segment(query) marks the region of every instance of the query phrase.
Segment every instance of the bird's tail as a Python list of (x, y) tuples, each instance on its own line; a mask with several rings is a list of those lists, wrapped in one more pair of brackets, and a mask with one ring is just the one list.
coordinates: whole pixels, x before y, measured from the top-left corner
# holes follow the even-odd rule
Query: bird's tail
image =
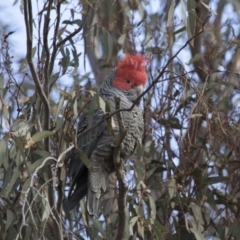
[(72, 178), (67, 200), (65, 201), (64, 208), (66, 212), (68, 212), (72, 210), (87, 193), (88, 185), (88, 170), (86, 166), (82, 163), (78, 155), (76, 154), (71, 157), (70, 162), (69, 168), (68, 175)]
[(90, 172), (89, 173), (89, 180), (87, 198), (87, 209), (89, 214), (96, 218), (100, 217), (99, 216), (99, 213), (101, 198), (102, 193), (106, 191), (107, 185), (106, 181), (106, 177), (102, 170), (101, 169), (101, 165), (100, 167), (99, 162), (92, 162), (93, 164), (92, 166), (94, 170)]
[(93, 217), (97, 219), (99, 216), (99, 211), (101, 199), (101, 193), (99, 194), (95, 192), (93, 192), (89, 187), (88, 191), (87, 200), (87, 209), (89, 214), (93, 216)]

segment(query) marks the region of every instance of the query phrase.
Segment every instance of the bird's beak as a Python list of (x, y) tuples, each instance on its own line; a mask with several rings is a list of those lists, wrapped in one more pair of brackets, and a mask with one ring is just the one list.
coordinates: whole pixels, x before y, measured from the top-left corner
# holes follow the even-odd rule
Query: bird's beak
[(136, 86), (134, 89), (136, 90), (138, 96), (142, 94), (143, 90), (143, 85), (138, 85), (140, 86)]

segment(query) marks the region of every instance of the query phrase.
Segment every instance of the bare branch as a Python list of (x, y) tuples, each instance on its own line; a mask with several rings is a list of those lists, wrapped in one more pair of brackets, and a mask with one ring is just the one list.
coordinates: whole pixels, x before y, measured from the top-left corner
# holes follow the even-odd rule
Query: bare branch
[(48, 43), (49, 24), (50, 20), (50, 14), (53, 1), (54, 0), (49, 0), (48, 2), (47, 13), (45, 16), (44, 20), (43, 35), (43, 45), (46, 56), (45, 64), (44, 69), (44, 73), (45, 77), (44, 86), (45, 93), (47, 96), (48, 98), (49, 90), (49, 81), (50, 75), (48, 69), (49, 69), (50, 53)]
[(50, 107), (48, 101), (48, 100), (44, 92), (40, 82), (33, 63), (32, 60), (32, 17), (32, 8), (31, 1), (25, 0), (24, 1), (24, 17), (26, 29), (27, 41), (27, 59), (28, 63), (31, 73), (32, 77), (36, 87), (37, 92), (40, 96), (46, 108), (50, 111)]

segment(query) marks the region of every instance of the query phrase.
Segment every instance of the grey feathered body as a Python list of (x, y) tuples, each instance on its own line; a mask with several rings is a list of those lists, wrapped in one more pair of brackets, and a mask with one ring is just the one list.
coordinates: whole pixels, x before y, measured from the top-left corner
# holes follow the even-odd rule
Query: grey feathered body
[[(99, 206), (101, 193), (105, 191), (107, 187), (106, 179), (108, 175), (114, 171), (112, 155), (113, 157), (113, 151), (114, 135), (118, 135), (119, 128), (116, 114), (112, 118), (112, 128), (115, 134), (113, 135), (109, 133), (107, 126), (107, 122), (105, 121), (78, 140), (78, 148), (84, 151), (88, 157), (92, 165), (91, 172), (86, 167), (75, 154), (70, 161), (69, 174), (72, 178), (72, 182), (66, 209), (70, 211), (81, 199), (83, 197), (87, 194), (87, 207), (89, 214), (98, 217)], [(132, 111), (122, 111), (122, 117), (124, 126), (127, 130), (127, 134), (122, 144), (122, 148), (120, 152), (120, 156), (124, 161), (131, 157), (138, 143), (141, 143), (143, 130), (143, 121), (142, 112), (139, 106), (135, 105)], [(116, 70), (113, 70), (108, 77), (100, 87), (99, 94), (104, 100), (108, 102), (112, 112), (115, 111), (115, 96), (120, 97), (121, 101), (120, 105), (121, 109), (126, 109), (130, 108), (137, 97), (136, 91), (123, 91), (113, 87), (112, 82), (114, 78)], [(78, 130), (79, 133), (99, 122), (105, 113), (100, 109), (96, 109), (93, 116), (93, 120), (91, 126), (88, 125), (88, 115), (84, 114), (80, 118)], [(73, 193), (74, 186), (75, 188)]]

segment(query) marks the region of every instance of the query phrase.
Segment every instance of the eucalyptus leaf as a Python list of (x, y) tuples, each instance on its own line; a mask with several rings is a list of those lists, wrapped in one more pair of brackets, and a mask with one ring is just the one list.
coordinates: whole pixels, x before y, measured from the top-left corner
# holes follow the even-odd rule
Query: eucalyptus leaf
[(16, 167), (14, 171), (12, 174), (11, 178), (9, 182), (5, 188), (3, 192), (3, 196), (8, 197), (8, 196), (11, 192), (14, 189), (12, 189), (17, 180), (20, 178), (20, 173), (18, 169)]
[(168, 182), (168, 191), (170, 199), (171, 199), (175, 196), (176, 192), (176, 180), (173, 178), (171, 178)]
[(8, 161), (7, 148), (8, 150), (7, 145), (7, 140), (1, 140), (0, 143), (0, 167), (4, 161)]
[(14, 216), (13, 212), (9, 209), (7, 209), (7, 220), (5, 228), (6, 232), (12, 224), (14, 220)]
[(168, 10), (167, 26), (169, 27), (173, 17), (174, 9), (174, 5), (176, 3), (172, 0), (170, 2), (169, 12)]
[(28, 140), (25, 145), (25, 148), (28, 148), (35, 144), (35, 143), (44, 139), (44, 138), (52, 136), (55, 133), (51, 131), (41, 131), (43, 132), (39, 132), (34, 135), (29, 139)]
[(130, 221), (129, 229), (131, 237), (132, 236), (134, 235), (133, 230), (133, 228), (136, 223), (138, 219), (138, 216), (134, 216), (136, 217), (133, 217)]

